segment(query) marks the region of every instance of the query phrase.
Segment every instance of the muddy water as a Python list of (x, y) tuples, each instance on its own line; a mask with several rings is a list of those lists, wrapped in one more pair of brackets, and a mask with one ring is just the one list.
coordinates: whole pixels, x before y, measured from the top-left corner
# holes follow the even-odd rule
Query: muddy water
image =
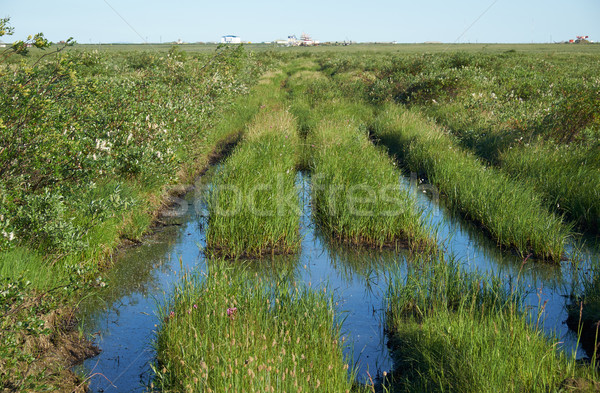
[[(152, 376), (151, 366), (154, 356), (152, 343), (158, 322), (156, 312), (158, 304), (164, 302), (183, 271), (206, 268), (204, 256), (206, 214), (201, 196), (192, 192), (177, 210), (180, 214), (175, 218), (165, 219), (168, 224), (146, 239), (142, 245), (122, 250), (116, 257), (115, 266), (105, 278), (109, 285), (88, 297), (80, 306), (85, 333), (94, 335), (103, 353), (86, 361), (79, 371), (92, 375), (90, 389), (95, 392), (133, 392), (144, 391)], [(298, 280), (314, 288), (326, 286), (335, 292), (343, 322), (343, 332), (350, 345), (347, 355), (358, 367), (360, 380), (365, 380), (391, 368), (392, 364), (386, 348), (386, 340), (383, 330), (383, 298), (386, 288), (386, 272), (393, 266), (404, 263), (405, 256), (399, 251), (367, 252), (331, 245), (314, 224), (310, 201), (310, 177), (300, 173), (298, 183), (303, 203), (303, 216), (301, 221), (302, 243), (301, 252), (293, 257), (273, 260), (255, 261), (249, 266), (268, 276), (292, 275)], [(456, 218), (427, 191), (425, 187), (409, 183), (409, 179), (399, 178), (404, 187), (411, 187), (416, 194), (426, 217), (437, 228), (439, 240), (449, 251), (459, 257), (465, 268), (471, 270), (492, 271), (505, 277), (507, 282), (518, 279), (529, 288), (528, 302), (534, 314), (538, 306), (546, 301), (544, 317), (545, 327), (559, 336), (565, 349), (572, 350), (577, 342), (563, 322), (566, 318), (564, 307), (566, 296), (570, 291), (571, 271), (569, 262), (557, 267), (531, 262), (522, 263), (521, 258), (502, 252), (472, 224)]]

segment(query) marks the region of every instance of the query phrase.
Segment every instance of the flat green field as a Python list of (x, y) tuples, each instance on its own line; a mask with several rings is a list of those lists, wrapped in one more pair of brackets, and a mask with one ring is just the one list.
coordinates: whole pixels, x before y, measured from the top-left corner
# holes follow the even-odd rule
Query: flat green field
[[(470, 44), (434, 43), (430, 44), (418, 43), (400, 43), (396, 44), (386, 43), (358, 43), (349, 45), (335, 44), (325, 44), (314, 47), (285, 47), (272, 44), (252, 43), (243, 45), (247, 50), (259, 52), (264, 51), (271, 51), (289, 53), (370, 53), (376, 52), (405, 54), (426, 53), (464, 52), (477, 53), (501, 53), (509, 51), (515, 51), (521, 53), (551, 54), (570, 53), (579, 55), (584, 54), (600, 54), (600, 44), (565, 44), (561, 43), (549, 44), (488, 44), (484, 43), (478, 44)], [(147, 51), (166, 52), (174, 45), (170, 43), (126, 44), (90, 44), (80, 43), (72, 50), (94, 50), (111, 52), (116, 51)], [(212, 43), (185, 43), (177, 46), (186, 52), (197, 53), (212, 53), (220, 45)]]

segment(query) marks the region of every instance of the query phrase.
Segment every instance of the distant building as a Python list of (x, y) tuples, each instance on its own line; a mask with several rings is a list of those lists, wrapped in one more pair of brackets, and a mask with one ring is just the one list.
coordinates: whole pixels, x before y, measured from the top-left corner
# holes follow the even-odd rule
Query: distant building
[(301, 37), (301, 39), (299, 43), (300, 46), (311, 46), (318, 45), (320, 41), (316, 41), (311, 38), (308, 34), (304, 33), (303, 33)]
[(312, 46), (319, 45), (320, 42), (312, 39), (308, 34), (303, 34), (299, 40), (295, 35), (289, 35), (287, 39), (288, 40), (278, 39), (274, 41), (275, 44), (281, 46), (286, 46), (290, 47), (295, 46)]
[(276, 40), (275, 43), (280, 46), (295, 46), (299, 45), (299, 41), (297, 39), (295, 35), (292, 35), (288, 36), (287, 40), (279, 39)]
[(241, 39), (239, 36), (231, 35), (226, 35), (221, 37), (221, 43), (232, 44), (241, 44)]

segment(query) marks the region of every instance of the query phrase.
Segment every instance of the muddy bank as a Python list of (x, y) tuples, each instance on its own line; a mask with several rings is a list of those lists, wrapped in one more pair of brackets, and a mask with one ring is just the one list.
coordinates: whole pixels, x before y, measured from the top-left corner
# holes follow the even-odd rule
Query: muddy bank
[[(64, 307), (39, 316), (43, 324), (42, 334), (21, 335), (16, 338), (15, 343), (25, 349), (32, 357), (31, 361), (19, 363), (20, 371), (18, 378), (14, 373), (12, 368), (4, 369), (10, 359), (0, 362), (0, 375), (7, 376), (2, 388), (5, 392), (29, 391), (31, 379), (41, 374), (46, 375), (45, 384), (47, 388), (57, 392), (86, 392), (86, 381), (72, 372), (71, 368), (87, 359), (100, 353), (100, 349), (80, 334), (73, 307)], [(16, 323), (20, 318), (20, 313), (26, 308), (33, 308), (44, 294), (27, 300), (20, 309), (9, 310), (6, 316)]]

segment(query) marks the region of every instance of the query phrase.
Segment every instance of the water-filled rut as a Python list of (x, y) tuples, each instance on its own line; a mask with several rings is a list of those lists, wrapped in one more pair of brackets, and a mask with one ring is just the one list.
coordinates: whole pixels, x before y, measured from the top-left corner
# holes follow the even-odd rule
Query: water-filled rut
[[(93, 336), (103, 353), (84, 362), (79, 371), (91, 374), (90, 387), (93, 392), (127, 392), (144, 391), (152, 379), (151, 365), (155, 355), (153, 345), (154, 333), (159, 326), (157, 305), (166, 301), (174, 285), (178, 284), (182, 273), (194, 269), (206, 269), (205, 257), (202, 251), (206, 244), (205, 232), (207, 220), (203, 193), (215, 171), (211, 171), (174, 211), (173, 217), (163, 217), (164, 226), (160, 227), (139, 246), (121, 249), (115, 259), (115, 265), (103, 279), (108, 285), (87, 297), (80, 306), (85, 333)], [(386, 345), (384, 330), (384, 298), (387, 287), (386, 272), (397, 264), (404, 264), (408, 255), (401, 251), (362, 251), (334, 244), (321, 234), (313, 219), (309, 174), (298, 173), (297, 183), (303, 207), (301, 221), (301, 251), (295, 256), (250, 261), (247, 265), (265, 275), (293, 274), (296, 279), (314, 288), (326, 286), (334, 291), (343, 322), (342, 332), (350, 344), (348, 350), (358, 368), (359, 379), (365, 380), (393, 367)], [(566, 318), (564, 307), (571, 280), (571, 271), (568, 261), (557, 267), (527, 262), (501, 251), (473, 225), (457, 218), (435, 199), (422, 192), (427, 189), (400, 177), (402, 187), (411, 187), (415, 192), (428, 220), (437, 227), (439, 243), (459, 258), (465, 269), (489, 270), (506, 277), (507, 281), (519, 279), (531, 290), (526, 301), (534, 308), (548, 300), (545, 306), (545, 325), (548, 331), (555, 329), (565, 348), (573, 348), (577, 340), (563, 322)]]

